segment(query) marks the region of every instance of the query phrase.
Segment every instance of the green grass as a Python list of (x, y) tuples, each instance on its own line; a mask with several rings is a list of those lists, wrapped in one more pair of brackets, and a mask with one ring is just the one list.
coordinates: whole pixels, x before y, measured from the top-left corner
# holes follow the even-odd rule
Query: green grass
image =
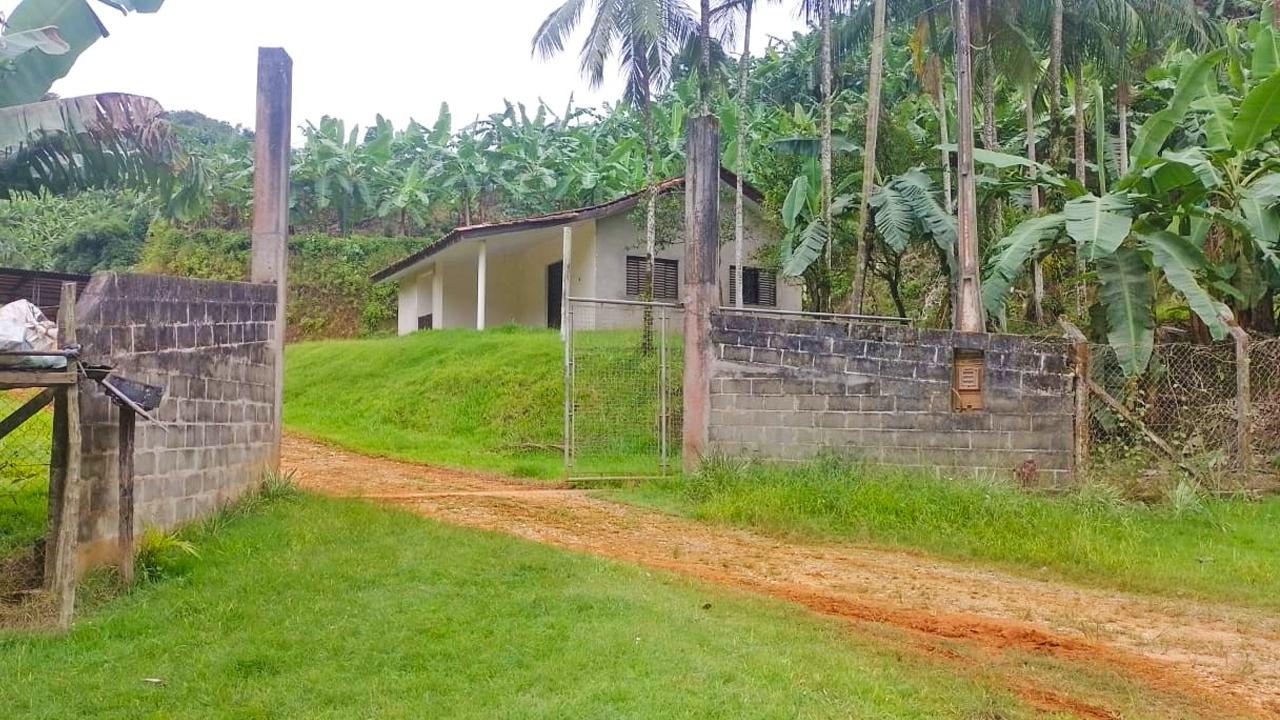
[(609, 496), (705, 520), (804, 538), (845, 541), (924, 550), (941, 556), (994, 563), (1010, 568), (1124, 590), (1206, 599), (1273, 609), (1280, 608), (1280, 496), (1259, 502), (1208, 499), (1185, 484), (1164, 503), (1150, 505), (1128, 502), (1108, 487), (1093, 486), (1059, 498), (1030, 494), (1007, 485), (940, 480), (883, 468), (864, 468), (831, 459), (797, 467), (717, 462), (693, 478), (648, 483), (635, 488), (612, 491)]
[[(46, 410), (26, 422), (11, 434), (0, 441), (0, 558), (25, 549), (44, 535), (46, 522), (49, 448), (51, 437), (51, 411)], [(0, 391), (0, 417), (4, 417), (22, 405), (29, 394)]]
[(302, 496), (265, 503), (187, 534), (201, 555), (169, 554), (161, 578), (90, 611), (67, 637), (0, 635), (0, 701), (6, 717), (39, 718), (533, 718), (602, 717), (685, 718), (1018, 718), (1035, 716), (1005, 692), (874, 640), (858, 639), (838, 622), (822, 620), (794, 607), (492, 534), (449, 528), (421, 518), (359, 502)]
[[(495, 471), (522, 477), (551, 478), (563, 475), (563, 348), (557, 331), (504, 328), (482, 332), (455, 330), (424, 332), (400, 338), (302, 343), (287, 348), (285, 423), (291, 430), (362, 453), (418, 462)], [(585, 442), (591, 472), (654, 474), (657, 460), (656, 426), (644, 419), (657, 417), (657, 395), (641, 385), (646, 382), (656, 387), (658, 372), (654, 355), (638, 356), (638, 332), (583, 333), (585, 347), (579, 370), (583, 392), (578, 435)]]

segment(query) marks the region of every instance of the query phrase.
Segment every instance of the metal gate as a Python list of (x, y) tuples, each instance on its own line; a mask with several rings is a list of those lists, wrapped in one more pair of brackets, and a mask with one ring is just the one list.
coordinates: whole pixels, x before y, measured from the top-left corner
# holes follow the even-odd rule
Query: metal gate
[(567, 297), (564, 315), (564, 462), (566, 479), (622, 480), (666, 476), (679, 464), (682, 407), (683, 347), (680, 305), (670, 303)]

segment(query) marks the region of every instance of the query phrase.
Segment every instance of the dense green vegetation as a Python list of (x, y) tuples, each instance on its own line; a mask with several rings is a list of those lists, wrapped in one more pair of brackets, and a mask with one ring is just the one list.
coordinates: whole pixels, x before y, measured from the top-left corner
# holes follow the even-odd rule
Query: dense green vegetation
[(148, 560), (158, 580), (144, 584), (81, 619), (68, 637), (0, 635), (0, 698), (11, 717), (40, 718), (422, 717), (490, 718), (635, 717), (743, 718), (748, 717), (1019, 718), (1036, 716), (1002, 689), (852, 634), (791, 607), (497, 535), (455, 529), (368, 504), (307, 497), (256, 504), (251, 512), (224, 516), (186, 534), (200, 555), (172, 551)]
[[(631, 0), (574, 11), (575, 2), (554, 11), (542, 28), (530, 28), (535, 55), (561, 53), (576, 24), (590, 26), (582, 60), (589, 81), (596, 82), (619, 61), (627, 80), (624, 102), (595, 109), (510, 106), (466, 126), (456, 125), (446, 105), (432, 121), (396, 128), (382, 118), (364, 129), (327, 117), (304, 124), (306, 143), (294, 151), (292, 221), (298, 236), (411, 236), (419, 246), (450, 227), (600, 202), (683, 172), (683, 122), (705, 106), (721, 119), (724, 161), (760, 188), (786, 241), (756, 261), (803, 277), (808, 307), (906, 314), (930, 325), (951, 324), (950, 282), (959, 227), (975, 222), (982, 256), (985, 310), (989, 327), (1049, 330), (1063, 316), (1116, 346), (1126, 372), (1143, 370), (1158, 326), (1169, 326), (1201, 342), (1223, 336), (1225, 310), (1254, 332), (1274, 333), (1280, 270), (1280, 141), (1280, 52), (1273, 3), (1242, 0), (1206, 5), (1184, 0), (1011, 0), (971, 6), (975, 107), (956, 105), (955, 26), (947, 8), (924, 2), (891, 2), (878, 33), (875, 2), (806, 1), (814, 29), (736, 58), (726, 32), (741, 25), (753, 2), (710, 2), (706, 17), (684, 0)], [(201, 229), (245, 230), (251, 213), (251, 135), (192, 111), (169, 117), (183, 145), (183, 160), (151, 203), (152, 213), (167, 217), (170, 246), (202, 245)], [(121, 250), (95, 253), (101, 231), (72, 242), (66, 231), (6, 255), (31, 266), (130, 267), (138, 232), (114, 242)], [(973, 114), (979, 171), (974, 204), (961, 214), (954, 146), (959, 121)], [(349, 335), (358, 330), (347, 318), (305, 334)], [(366, 253), (346, 258), (335, 246), (333, 261), (366, 273)], [(348, 304), (389, 303), (389, 297), (354, 289)], [(641, 211), (637, 220), (659, 245), (662, 233)]]
[(993, 563), (1027, 573), (1044, 574), (1123, 590), (1199, 598), (1270, 608), (1280, 608), (1280, 538), (1273, 529), (1280, 520), (1280, 497), (1260, 502), (1210, 499), (1189, 482), (1176, 486), (1164, 500), (1151, 504), (1130, 502), (1112, 487), (1096, 482), (1061, 496), (1032, 495), (1001, 482), (959, 482), (891, 469), (862, 467), (831, 459), (800, 466), (773, 466), (725, 461), (714, 463), (695, 476), (647, 483), (632, 489), (610, 491), (610, 496), (702, 519), (807, 539), (836, 540), (924, 550), (942, 556)]

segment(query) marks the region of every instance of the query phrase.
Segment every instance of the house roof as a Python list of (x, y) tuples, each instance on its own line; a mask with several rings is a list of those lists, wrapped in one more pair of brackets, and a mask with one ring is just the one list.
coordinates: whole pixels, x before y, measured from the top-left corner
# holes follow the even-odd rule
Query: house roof
[(8, 268), (0, 268), (0, 306), (23, 298), (38, 306), (49, 319), (56, 321), (61, 298), (61, 290), (63, 282), (77, 282), (78, 292), (83, 292), (91, 277), (87, 275), (60, 273)]
[[(602, 218), (629, 211), (640, 203), (647, 191), (641, 190), (601, 204), (554, 213), (498, 222), (457, 227), (446, 235), (422, 249), (373, 274), (370, 279), (376, 283), (391, 279), (408, 268), (462, 240), (494, 236), (517, 232), (562, 226), (577, 222)], [(655, 186), (660, 195), (683, 188), (685, 181), (683, 176), (666, 180)], [(763, 193), (745, 181), (743, 187), (744, 196), (756, 204), (763, 203)], [(736, 187), (737, 175), (722, 167), (720, 173), (722, 182)]]

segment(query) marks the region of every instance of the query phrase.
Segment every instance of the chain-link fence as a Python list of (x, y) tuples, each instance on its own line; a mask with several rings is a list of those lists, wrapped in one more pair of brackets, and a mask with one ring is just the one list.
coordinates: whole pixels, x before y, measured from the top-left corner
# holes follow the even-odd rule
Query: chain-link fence
[[(1280, 340), (1250, 342), (1248, 373), (1243, 372), (1234, 342), (1207, 344), (1178, 343), (1156, 344), (1146, 371), (1132, 377), (1125, 372), (1115, 348), (1109, 345), (1090, 345), (1089, 375), (1097, 390), (1090, 395), (1090, 445), (1094, 462), (1106, 463), (1120, 456), (1151, 450), (1198, 472), (1238, 472), (1247, 458), (1252, 474), (1274, 472), (1280, 459)], [(1242, 379), (1250, 382), (1250, 401), (1242, 404), (1239, 390)], [(1241, 437), (1250, 443), (1243, 453)]]
[(1250, 350), (1250, 368), (1251, 412), (1250, 435), (1254, 445), (1255, 456), (1275, 471), (1280, 472), (1280, 338), (1252, 343)]
[(4, 603), (9, 596), (37, 586), (41, 580), (38, 555), (34, 546), (46, 535), (50, 452), (52, 435), (52, 405), (43, 405), (41, 390), (0, 390), (0, 603)]
[(635, 478), (665, 475), (678, 466), (681, 436), (683, 353), (681, 316), (677, 305), (609, 300), (570, 299), (565, 317), (566, 362), (565, 447), (566, 474), (571, 478)]

